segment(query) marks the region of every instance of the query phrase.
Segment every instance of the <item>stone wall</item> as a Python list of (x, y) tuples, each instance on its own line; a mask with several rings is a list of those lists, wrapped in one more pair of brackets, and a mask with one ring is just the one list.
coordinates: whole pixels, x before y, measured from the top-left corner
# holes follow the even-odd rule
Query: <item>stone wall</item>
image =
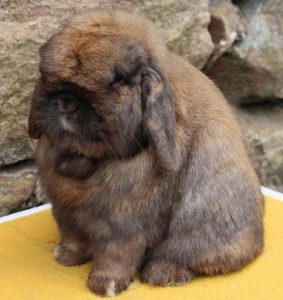
[(240, 120), (253, 162), (263, 184), (283, 191), (283, 107), (282, 103), (283, 93), (283, 22), (281, 17), (283, 12), (283, 2), (279, 0), (252, 0), (248, 1), (212, 0), (151, 0), (83, 0), (79, 1), (61, 0), (30, 1), (24, 0), (3, 0), (0, 5), (0, 147), (0, 216), (12, 211), (36, 205), (46, 200), (38, 180), (33, 160), (33, 142), (27, 137), (27, 119), (33, 86), (38, 73), (38, 49), (65, 21), (77, 13), (99, 8), (121, 8), (142, 11), (160, 27), (164, 39), (171, 50), (183, 56), (213, 79), (231, 103)]

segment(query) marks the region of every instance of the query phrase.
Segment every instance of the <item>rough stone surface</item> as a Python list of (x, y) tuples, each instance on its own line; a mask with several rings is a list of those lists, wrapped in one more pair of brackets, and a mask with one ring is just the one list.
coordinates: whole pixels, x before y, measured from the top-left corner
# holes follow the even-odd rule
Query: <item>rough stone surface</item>
[(7, 214), (13, 209), (18, 206), (26, 200), (31, 197), (34, 191), (36, 184), (36, 170), (33, 165), (27, 164), (16, 166), (6, 168), (0, 174), (0, 216)]
[[(212, 42), (211, 37), (207, 29), (210, 22), (210, 15), (208, 11), (209, 1), (171, 1), (172, 3), (168, 5), (168, 9), (164, 10), (162, 6), (148, 7), (145, 11), (149, 16), (163, 31), (165, 39), (169, 48), (173, 51), (188, 59), (194, 65), (199, 68), (203, 67), (214, 50), (214, 45)], [(174, 14), (171, 12), (175, 10), (179, 12)]]
[(37, 177), (36, 185), (34, 191), (34, 196), (38, 203), (48, 203), (49, 201), (49, 200), (40, 179), (38, 178)]
[(37, 77), (38, 51), (39, 46), (50, 37), (64, 21), (75, 14), (99, 8), (122, 8), (134, 11), (142, 11), (152, 19), (160, 28), (165, 40), (171, 49), (185, 56), (198, 67), (202, 67), (213, 51), (214, 47), (207, 29), (210, 19), (208, 11), (209, 0), (182, 0), (178, 1), (170, 0), (159, 1), (117, 0), (83, 0), (79, 1), (61, 0), (36, 1), (18, 0), (3, 0), (0, 5), (0, 26), (1, 30), (0, 37), (0, 105), (1, 109), (0, 116), (0, 165), (9, 164), (32, 157), (32, 151), (26, 134), (28, 110), (35, 78)]
[(51, 17), (40, 17), (35, 21), (22, 22), (0, 21), (1, 32), (0, 35), (0, 66), (1, 64), (0, 76), (0, 165), (9, 164), (32, 157), (32, 152), (27, 135), (27, 119), (31, 97), (35, 79), (37, 77), (38, 49), (39, 45), (47, 38), (48, 34), (52, 31), (53, 23)]
[(235, 107), (234, 109), (239, 119), (252, 161), (261, 181), (262, 185), (267, 186), (279, 191), (283, 192), (283, 103), (266, 103), (259, 105), (252, 105), (239, 107)]
[(212, 37), (213, 42), (215, 45), (215, 50), (211, 59), (208, 67), (212, 65), (215, 61), (231, 48), (233, 44), (237, 41), (243, 40), (246, 36), (246, 23), (238, 7), (234, 5), (231, 0), (211, 0), (210, 2), (209, 11), (211, 15), (211, 21), (209, 25), (208, 29)]
[(207, 73), (218, 85), (230, 101), (237, 103), (243, 103), (256, 102), (283, 98), (283, 21), (283, 1), (279, 0), (249, 0), (247, 1), (233, 1), (239, 5), (244, 15), (247, 22), (247, 36), (243, 41), (236, 44), (230, 54), (225, 55), (218, 60)]

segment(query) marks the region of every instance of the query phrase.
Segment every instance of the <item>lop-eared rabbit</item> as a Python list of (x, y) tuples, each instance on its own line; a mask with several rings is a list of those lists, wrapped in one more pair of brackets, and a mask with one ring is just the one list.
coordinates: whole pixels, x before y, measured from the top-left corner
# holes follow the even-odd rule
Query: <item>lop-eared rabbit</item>
[(185, 60), (167, 50), (150, 22), (142, 16), (122, 11), (96, 11), (76, 18), (50, 39), (40, 50), (40, 76), (35, 88), (29, 120), (29, 133), (32, 138), (39, 140), (36, 152), (36, 157), (42, 181), (53, 206), (53, 212), (61, 234), (61, 240), (54, 250), (55, 259), (63, 265), (74, 266), (93, 259), (93, 266), (88, 279), (88, 286), (95, 293), (106, 296), (116, 295), (127, 289), (137, 272), (141, 272), (141, 280), (150, 284), (163, 286), (184, 284), (197, 276), (223, 274), (240, 270), (259, 255), (263, 248), (263, 197), (260, 191), (260, 186), (243, 144), (239, 127), (228, 105), (217, 87), (203, 74)]

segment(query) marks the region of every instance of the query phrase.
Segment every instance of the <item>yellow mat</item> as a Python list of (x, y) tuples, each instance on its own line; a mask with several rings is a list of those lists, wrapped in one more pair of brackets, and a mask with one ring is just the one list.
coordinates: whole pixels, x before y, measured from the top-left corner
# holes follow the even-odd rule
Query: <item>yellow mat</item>
[[(55, 223), (52, 218), (49, 210), (34, 215), (9, 222), (0, 225), (0, 300), (70, 300), (101, 299), (90, 292), (85, 285), (90, 268), (90, 263), (77, 267), (65, 267), (58, 264), (53, 260), (52, 249), (59, 238)], [(266, 197), (265, 227), (266, 233), (266, 244), (264, 254), (253, 263), (240, 272), (224, 276), (198, 279), (182, 287), (151, 287), (136, 280), (137, 284), (136, 288), (121, 295), (118, 299), (149, 300), (209, 299), (226, 300), (236, 299), (245, 300), (261, 299), (268, 300), (283, 300), (283, 202)]]

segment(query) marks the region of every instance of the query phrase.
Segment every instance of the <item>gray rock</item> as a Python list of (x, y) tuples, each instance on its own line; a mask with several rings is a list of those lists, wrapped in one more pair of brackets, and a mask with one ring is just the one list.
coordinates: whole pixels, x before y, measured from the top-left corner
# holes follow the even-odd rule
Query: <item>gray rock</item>
[(240, 122), (253, 164), (258, 174), (262, 184), (279, 191), (283, 192), (283, 103), (266, 103), (259, 105), (253, 105), (238, 107), (234, 108)]
[(32, 151), (29, 140), (27, 136), (27, 119), (31, 97), (35, 79), (38, 75), (37, 69), (38, 59), (38, 47), (43, 43), (54, 28), (52, 18), (48, 17), (40, 17), (35, 21), (30, 21), (22, 23), (5, 21), (0, 22), (1, 33), (0, 38), (0, 63), (1, 67), (0, 74), (0, 105), (1, 109), (0, 116), (0, 165), (4, 165), (9, 164), (32, 157)]
[(2, 0), (0, 6), (0, 63), (1, 67), (0, 74), (0, 166), (31, 158), (33, 152), (27, 136), (27, 119), (33, 86), (37, 76), (38, 52), (39, 46), (51, 36), (65, 20), (75, 14), (99, 8), (123, 8), (132, 11), (142, 11), (150, 17), (160, 28), (165, 40), (171, 49), (186, 57), (199, 68), (203, 66), (213, 51), (214, 47), (207, 29), (210, 18), (208, 11), (208, 0), (182, 0), (178, 1), (170, 0), (160, 1), (140, 0), (83, 0), (79, 1), (61, 0), (30, 1), (26, 0)]
[(13, 209), (18, 206), (31, 197), (34, 191), (36, 184), (37, 173), (35, 167), (30, 164), (25, 163), (21, 165), (8, 167), (1, 171), (0, 176), (0, 216), (7, 214)]
[(280, 0), (258, 0), (256, 1), (237, 1), (247, 21), (247, 35), (245, 39), (234, 46), (230, 54), (222, 57), (217, 61), (207, 73), (218, 85), (230, 101), (237, 103), (241, 103), (256, 102), (283, 98), (283, 17), (283, 2)]
[(36, 184), (34, 192), (35, 200), (36, 198), (37, 202), (42, 203), (48, 203), (49, 201), (49, 200), (46, 193), (44, 188), (41, 182), (40, 178), (37, 178)]
[(215, 45), (215, 50), (210, 60), (209, 65), (205, 66), (207, 67), (211, 66), (215, 61), (231, 48), (233, 44), (237, 41), (243, 40), (246, 36), (247, 31), (246, 27), (246, 23), (238, 7), (234, 5), (231, 0), (210, 0), (209, 11), (211, 15), (211, 21), (209, 25), (208, 29), (212, 37), (213, 42)]
[[(150, 18), (163, 30), (164, 36), (168, 46), (171, 50), (186, 58), (194, 65), (200, 69), (205, 65), (208, 59), (214, 50), (214, 45), (212, 42), (211, 37), (207, 29), (210, 22), (210, 15), (208, 11), (209, 1), (205, 0), (197, 1), (171, 1), (166, 8), (166, 10), (161, 6), (148, 7), (145, 11)], [(167, 1), (159, 1), (162, 3)]]

